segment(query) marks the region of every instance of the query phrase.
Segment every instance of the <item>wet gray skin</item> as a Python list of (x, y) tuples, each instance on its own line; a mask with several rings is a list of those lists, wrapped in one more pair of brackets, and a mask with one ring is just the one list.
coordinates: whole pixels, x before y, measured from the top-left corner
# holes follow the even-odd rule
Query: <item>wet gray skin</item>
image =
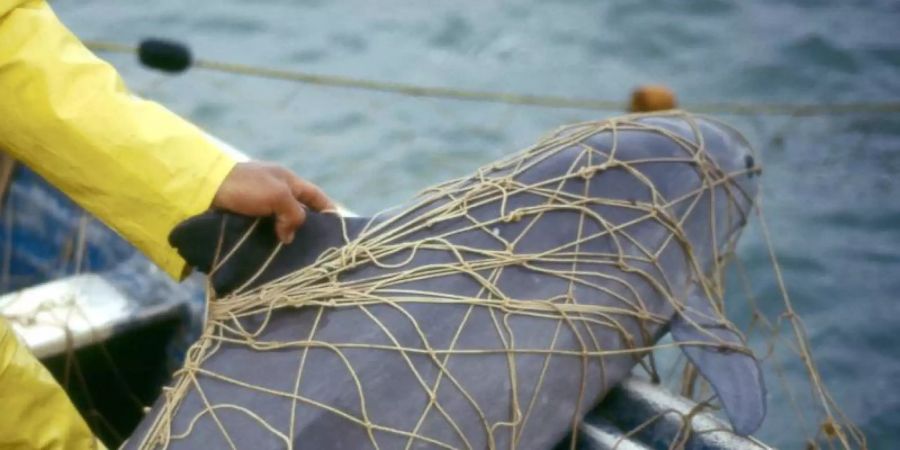
[[(511, 386), (511, 361), (502, 353), (454, 355), (445, 364), (458, 386), (441, 376), (431, 356), (390, 350), (345, 349), (341, 350), (361, 383), (369, 422), (427, 437), (454, 448), (550, 448), (572, 430), (573, 421), (599, 402), (607, 391), (630, 373), (640, 356), (625, 354), (584, 360), (578, 356), (552, 356), (536, 397), (534, 392), (547, 357), (541, 354), (517, 354), (514, 359), (516, 387)], [(671, 231), (656, 220), (643, 220), (623, 229), (635, 242), (602, 234), (581, 244), (580, 251), (644, 256), (641, 249), (662, 249), (657, 265), (632, 260), (627, 272), (615, 265), (581, 262), (576, 267), (584, 278), (634, 302), (638, 296), (656, 321), (639, 320), (627, 315), (610, 316), (624, 331), (591, 324), (596, 341), (586, 342), (589, 351), (649, 346), (669, 330), (678, 342), (710, 341), (714, 337), (740, 345), (740, 338), (718, 319), (686, 259), (684, 247), (670, 239)], [(751, 151), (739, 133), (716, 122), (698, 118), (693, 130), (683, 115), (639, 118), (641, 123), (670, 130), (692, 143), (702, 136), (708, 156), (703, 163), (714, 179), (733, 174), (732, 180), (707, 190), (691, 210), (687, 200), (670, 205), (665, 212), (680, 220), (698, 265), (704, 272), (712, 271), (716, 252), (724, 252), (737, 238), (754, 203), (757, 176)], [(646, 131), (622, 129), (617, 132), (616, 159), (625, 162), (661, 158), (679, 160), (635, 164), (644, 180), (619, 165), (594, 172), (586, 179), (577, 176), (564, 182), (562, 192), (630, 202), (652, 202), (648, 180), (666, 203), (697, 190), (704, 181), (688, 150), (668, 137)], [(555, 350), (580, 350), (578, 336), (558, 321), (513, 314), (507, 318), (508, 330), (497, 332), (503, 314), (459, 304), (412, 304), (403, 307), (426, 334), (428, 348), (447, 349), (468, 311), (468, 317), (454, 349), (504, 349), (504, 340), (521, 349), (549, 349), (556, 334)], [(238, 405), (257, 414), (272, 427), (287, 435), (294, 407), (293, 447), (307, 449), (374, 449), (368, 430), (340, 415), (306, 402), (242, 387), (200, 374), (197, 380), (210, 405)], [(707, 347), (684, 347), (685, 352), (714, 387), (736, 432), (744, 435), (756, 430), (765, 414), (764, 389), (755, 359), (742, 353)], [(229, 448), (227, 437), (238, 448), (285, 448), (285, 441), (241, 410), (223, 406), (208, 414), (196, 388), (190, 391), (173, 416), (171, 434), (190, 433), (169, 443), (171, 448)], [(512, 242), (534, 220), (512, 251), (517, 254), (539, 253), (575, 241), (580, 225), (583, 236), (601, 232), (603, 225), (563, 208), (532, 217), (449, 235), (450, 243), (481, 249), (504, 249), (496, 234)], [(321, 342), (396, 345), (368, 314), (377, 317), (403, 347), (426, 349), (411, 320), (391, 305), (324, 309), (313, 339)], [(242, 346), (225, 344), (200, 367), (236, 380), (289, 394), (293, 392), (303, 348), (253, 352)], [(358, 418), (363, 417), (361, 399), (345, 362), (331, 348), (309, 348), (297, 394)], [(224, 250), (233, 247), (251, 225), (251, 219), (212, 211), (183, 223), (170, 239), (190, 263), (208, 272), (222, 231)], [(345, 245), (338, 216), (312, 213), (294, 242), (280, 251), (266, 270), (249, 284), (249, 289), (312, 264), (323, 250)], [(511, 299), (552, 299), (567, 295), (571, 283), (538, 269), (571, 270), (571, 264), (534, 261), (504, 268), (494, 284)], [(248, 281), (277, 245), (269, 223), (262, 223), (211, 278), (216, 291), (222, 296)], [(602, 131), (583, 141), (599, 151), (588, 156), (578, 145), (556, 153), (516, 175), (517, 182), (533, 184), (602, 163), (613, 142), (614, 134)], [(320, 307), (277, 309), (257, 341), (306, 341)], [(404, 290), (482, 297), (481, 284), (462, 272), (395, 285), (379, 295), (404, 296)], [(441, 198), (414, 208), (412, 216), (346, 219), (350, 238), (366, 239), (388, 228), (402, 227), (412, 217), (426, 214), (448, 200)], [(365, 264), (340, 276), (343, 283), (456, 259), (447, 250), (420, 250), (402, 267), (392, 269)], [(441, 448), (423, 440), (376, 429), (372, 433), (380, 449)], [(402, 243), (421, 240), (470, 226), (472, 218), (454, 217), (399, 238)], [(577, 303), (632, 308), (611, 294), (576, 284), (573, 293)], [(591, 205), (613, 227), (645, 214), (630, 207)], [(666, 279), (671, 293), (693, 312), (680, 314), (641, 272), (656, 280)], [(527, 192), (509, 196), (506, 211), (544, 203), (548, 198)], [(502, 216), (499, 201), (469, 209), (474, 220), (488, 221)], [(137, 447), (162, 409), (159, 401), (125, 447)], [(455, 428), (431, 405), (422, 383), (432, 387), (440, 377), (435, 399), (456, 423)], [(484, 425), (508, 422), (516, 402), (522, 414), (533, 405), (517, 427)], [(482, 171), (491, 178), (509, 174), (510, 168), (496, 167)], [(256, 330), (264, 317), (241, 319), (244, 328)], [(382, 262), (390, 263), (408, 259), (409, 251), (401, 251)], [(421, 378), (416, 377), (404, 358), (409, 358)], [(482, 257), (464, 252), (467, 261)]]

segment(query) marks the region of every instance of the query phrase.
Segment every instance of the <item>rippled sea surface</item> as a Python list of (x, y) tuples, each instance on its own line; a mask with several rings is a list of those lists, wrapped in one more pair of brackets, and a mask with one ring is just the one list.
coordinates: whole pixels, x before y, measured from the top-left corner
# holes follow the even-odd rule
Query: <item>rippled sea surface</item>
[[(607, 2), (569, 0), (475, 1), (191, 1), (124, 2), (109, 0), (57, 1), (52, 4), (63, 20), (82, 38), (133, 44), (150, 35), (187, 41), (199, 57), (328, 74), (460, 88), (622, 100), (636, 83), (664, 83), (676, 91), (684, 103), (732, 101), (820, 103), (900, 99), (900, 4), (890, 0), (850, 2), (839, 1), (785, 0), (667, 2), (635, 0)], [(871, 448), (889, 448), (900, 439), (900, 327), (900, 114), (857, 113), (822, 117), (718, 116), (741, 130), (761, 153), (765, 168), (763, 206), (794, 305), (806, 325), (816, 361), (838, 404), (867, 434)], [(133, 91), (164, 104), (256, 158), (280, 161), (324, 187), (331, 195), (359, 213), (371, 213), (403, 201), (429, 184), (469, 173), (473, 168), (534, 142), (540, 135), (563, 123), (609, 117), (612, 113), (406, 97), (194, 71), (175, 77), (147, 71), (127, 55), (103, 55), (119, 69)], [(760, 234), (750, 230), (738, 250), (754, 281), (753, 290), (764, 310), (778, 311), (780, 299)], [(786, 448), (800, 448), (803, 434), (786, 423), (794, 417), (784, 398), (774, 398), (761, 439)], [(740, 323), (752, 314), (745, 302), (734, 302), (728, 314)], [(799, 386), (805, 375), (798, 365), (787, 365), (786, 383)]]

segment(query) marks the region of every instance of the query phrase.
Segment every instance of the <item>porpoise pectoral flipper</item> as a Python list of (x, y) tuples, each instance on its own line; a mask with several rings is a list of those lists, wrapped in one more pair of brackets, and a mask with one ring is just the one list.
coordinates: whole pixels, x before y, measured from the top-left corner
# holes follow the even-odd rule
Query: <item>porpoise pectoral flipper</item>
[(736, 350), (731, 347), (741, 348), (746, 346), (739, 334), (730, 329), (713, 307), (711, 302), (699, 286), (694, 286), (689, 294), (684, 309), (672, 320), (670, 330), (675, 341), (681, 344), (681, 349), (713, 388), (722, 404), (736, 434), (746, 436), (758, 429), (766, 414), (766, 391), (758, 361), (750, 354)]
[(273, 218), (256, 219), (235, 214), (216, 211), (210, 211), (181, 222), (169, 235), (169, 242), (190, 265), (205, 273), (212, 273), (210, 280), (217, 295), (225, 295), (241, 287), (252, 288), (293, 272), (312, 263), (326, 250), (343, 246), (350, 239), (356, 237), (369, 222), (369, 218), (343, 218), (335, 214), (308, 212), (306, 222), (297, 232), (293, 242), (278, 249), (278, 239), (274, 232)]

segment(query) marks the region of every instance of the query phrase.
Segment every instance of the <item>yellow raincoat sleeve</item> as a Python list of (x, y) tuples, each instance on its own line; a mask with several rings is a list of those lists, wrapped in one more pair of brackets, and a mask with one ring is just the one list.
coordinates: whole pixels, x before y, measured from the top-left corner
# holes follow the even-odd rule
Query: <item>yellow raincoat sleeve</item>
[(173, 277), (180, 279), (185, 274), (185, 263), (167, 241), (168, 234), (177, 223), (208, 208), (219, 186), (236, 162), (218, 149), (200, 130), (158, 104), (131, 96), (114, 68), (96, 57), (62, 24), (44, 1), (0, 0), (0, 148), (30, 167), (132, 243)]
[(0, 316), (0, 411), (0, 449), (79, 450), (105, 448), (96, 439), (67, 396), (48, 371), (28, 350), (19, 340), (7, 322)]

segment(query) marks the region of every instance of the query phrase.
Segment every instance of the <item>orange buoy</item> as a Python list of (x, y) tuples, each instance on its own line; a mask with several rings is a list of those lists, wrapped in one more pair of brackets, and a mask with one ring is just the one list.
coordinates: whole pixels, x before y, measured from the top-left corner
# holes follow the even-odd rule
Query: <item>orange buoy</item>
[(630, 106), (630, 112), (647, 112), (673, 109), (677, 107), (677, 103), (675, 95), (669, 88), (661, 85), (645, 85), (638, 87), (632, 91)]

